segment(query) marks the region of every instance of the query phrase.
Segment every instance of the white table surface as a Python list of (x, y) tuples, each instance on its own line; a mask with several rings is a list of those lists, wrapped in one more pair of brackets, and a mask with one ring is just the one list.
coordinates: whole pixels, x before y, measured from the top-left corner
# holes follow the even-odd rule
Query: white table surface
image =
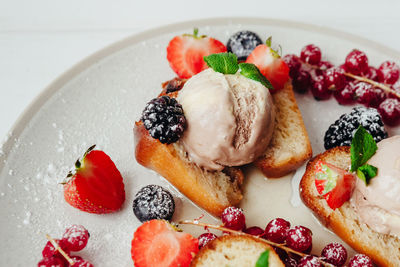
[(205, 0), (191, 1), (182, 1), (172, 0), (160, 1), (112, 0), (0, 0), (0, 139), (6, 135), (22, 112), (47, 85), (76, 63), (100, 49), (123, 38), (150, 28), (186, 20), (216, 17), (258, 17), (284, 19), (325, 26), (368, 38), (400, 51), (400, 1), (392, 0), (369, 1), (365, 0), (346, 0), (326, 1), (314, 0), (292, 1), (287, 0), (273, 1), (264, 0), (228, 1)]

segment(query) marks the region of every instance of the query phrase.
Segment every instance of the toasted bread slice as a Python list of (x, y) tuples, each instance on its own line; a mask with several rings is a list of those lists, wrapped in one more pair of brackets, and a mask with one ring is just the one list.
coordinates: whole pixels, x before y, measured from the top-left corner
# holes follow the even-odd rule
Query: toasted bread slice
[(312, 159), (308, 164), (304, 175), (300, 183), (300, 194), (305, 205), (308, 206), (325, 226), (331, 229), (340, 237), (357, 251), (367, 255), (372, 258), (374, 262), (380, 266), (400, 266), (400, 240), (396, 237), (379, 233), (372, 230), (366, 224), (361, 222), (357, 214), (350, 204), (350, 202), (345, 202), (343, 206), (333, 211), (326, 203), (325, 199), (319, 197), (314, 183), (315, 177), (315, 165), (318, 160), (324, 161), (343, 169), (349, 169), (350, 163), (350, 147), (344, 146), (330, 149)]
[(305, 126), (292, 89), (291, 81), (286, 83), (284, 88), (273, 94), (273, 100), (276, 110), (276, 122), (274, 131), (269, 146), (266, 151), (265, 154), (253, 163), (262, 171), (265, 176), (272, 178), (281, 177), (296, 169), (309, 159), (312, 157), (312, 149)]
[(191, 200), (198, 205), (215, 216), (219, 216), (226, 207), (237, 205), (242, 198), (240, 187), (243, 181), (243, 173), (239, 168), (231, 167), (226, 167), (222, 172), (213, 172), (207, 171), (190, 162), (180, 143), (166, 145), (151, 137), (141, 122), (136, 122), (134, 129), (135, 143), (135, 155), (138, 163), (148, 168), (152, 169), (168, 180), (172, 184), (182, 193)]
[(218, 266), (243, 267), (254, 267), (259, 257), (264, 251), (269, 250), (269, 267), (284, 267), (284, 265), (272, 247), (265, 243), (253, 237), (241, 235), (226, 235), (217, 238), (207, 244), (206, 246), (202, 248), (192, 261), (191, 267), (198, 267), (205, 266), (203, 267)]

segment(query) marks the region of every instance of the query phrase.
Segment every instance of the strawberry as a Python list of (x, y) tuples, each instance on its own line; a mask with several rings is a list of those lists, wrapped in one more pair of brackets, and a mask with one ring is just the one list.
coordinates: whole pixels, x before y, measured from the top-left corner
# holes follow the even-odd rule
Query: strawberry
[(75, 173), (70, 172), (67, 177), (67, 181), (64, 184), (64, 199), (72, 206), (86, 212), (99, 214), (106, 213), (110, 213), (119, 210), (125, 200), (125, 191), (122, 176), (109, 156), (102, 151), (98, 150), (93, 150), (95, 146), (91, 146), (85, 153), (82, 160), (77, 160), (75, 164)]
[(271, 38), (268, 38), (266, 44), (261, 44), (256, 47), (246, 59), (246, 63), (252, 63), (256, 65), (259, 69), (262, 74), (270, 81), (276, 91), (282, 89), (289, 78), (289, 68), (277, 52), (271, 48)]
[(227, 52), (226, 46), (218, 40), (204, 35), (198, 37), (198, 29), (194, 29), (194, 35), (186, 34), (174, 37), (169, 43), (167, 50), (167, 59), (169, 62), (171, 67), (177, 74), (181, 78), (188, 78), (200, 72), (208, 67), (202, 57), (217, 53)]
[(177, 232), (177, 229), (166, 221), (162, 220), (150, 220), (141, 225), (134, 234), (134, 237), (131, 244), (131, 252), (132, 258), (136, 267), (145, 267), (149, 266), (156, 267), (186, 267), (190, 265), (192, 259), (199, 249), (198, 246), (198, 240), (187, 233)]
[(324, 197), (330, 208), (335, 209), (341, 207), (345, 202), (349, 200), (352, 194), (355, 184), (356, 180), (354, 175), (342, 169), (338, 168), (333, 165), (319, 160), (315, 166), (315, 185), (319, 194)]

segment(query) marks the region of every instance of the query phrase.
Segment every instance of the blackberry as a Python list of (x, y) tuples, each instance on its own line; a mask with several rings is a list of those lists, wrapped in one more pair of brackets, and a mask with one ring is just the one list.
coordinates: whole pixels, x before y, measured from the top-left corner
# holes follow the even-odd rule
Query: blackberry
[(227, 43), (227, 51), (230, 52), (235, 53), (238, 58), (238, 60), (246, 60), (249, 54), (253, 51), (255, 47), (262, 43), (262, 41), (259, 36), (255, 33), (250, 31), (239, 31), (230, 37)]
[(144, 126), (149, 132), (152, 137), (156, 139), (159, 139), (161, 143), (165, 143), (169, 144), (177, 141), (181, 136), (185, 128), (186, 124), (186, 120), (183, 111), (182, 107), (175, 99), (168, 96), (160, 96), (162, 97), (155, 98), (148, 102), (142, 114), (141, 120), (144, 124)]
[(142, 222), (154, 219), (158, 219), (171, 220), (175, 209), (175, 203), (172, 195), (167, 190), (160, 186), (156, 185), (147, 185), (139, 190), (135, 196), (135, 198), (133, 201), (133, 211), (136, 217)]
[(357, 129), (360, 125), (364, 127), (373, 137), (376, 142), (378, 142), (388, 137), (388, 135), (384, 127), (381, 116), (379, 114), (376, 109), (372, 108), (358, 107), (354, 107), (350, 113), (341, 115), (339, 119), (334, 122), (328, 129), (325, 134), (324, 141), (324, 145), (325, 149), (328, 149), (339, 146), (350, 146), (354, 134)]

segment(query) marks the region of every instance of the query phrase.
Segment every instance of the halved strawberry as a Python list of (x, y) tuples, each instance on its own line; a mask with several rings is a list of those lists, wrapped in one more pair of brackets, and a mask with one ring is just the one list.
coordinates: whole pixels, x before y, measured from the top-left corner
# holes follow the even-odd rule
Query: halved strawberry
[(355, 185), (356, 179), (354, 175), (331, 164), (319, 160), (315, 166), (315, 185), (319, 194), (325, 198), (330, 208), (335, 209), (341, 207), (345, 202), (349, 200), (352, 194)]
[(185, 267), (189, 266), (194, 256), (198, 251), (198, 240), (187, 233), (177, 232), (175, 227), (163, 220), (150, 220), (141, 225), (135, 232), (131, 245), (131, 254), (134, 262), (134, 266), (139, 267)]
[(289, 68), (285, 62), (281, 58), (277, 52), (271, 48), (271, 39), (269, 38), (265, 44), (261, 44), (256, 47), (246, 59), (246, 63), (252, 63), (256, 65), (259, 69), (262, 74), (270, 81), (276, 91), (282, 89), (289, 78)]
[(77, 160), (75, 164), (75, 174), (70, 172), (67, 177), (67, 180), (64, 184), (64, 199), (72, 206), (86, 212), (99, 214), (104, 213), (110, 213), (119, 210), (125, 200), (125, 194), (123, 180), (122, 176), (109, 156), (102, 151), (98, 150), (93, 150), (95, 146), (91, 146), (86, 152), (81, 160)]
[(174, 37), (169, 43), (167, 50), (167, 59), (169, 62), (171, 67), (177, 74), (181, 78), (188, 78), (200, 72), (208, 67), (202, 57), (217, 53), (227, 52), (226, 46), (218, 40), (204, 35), (198, 37), (198, 30), (194, 28), (194, 35), (186, 34)]

